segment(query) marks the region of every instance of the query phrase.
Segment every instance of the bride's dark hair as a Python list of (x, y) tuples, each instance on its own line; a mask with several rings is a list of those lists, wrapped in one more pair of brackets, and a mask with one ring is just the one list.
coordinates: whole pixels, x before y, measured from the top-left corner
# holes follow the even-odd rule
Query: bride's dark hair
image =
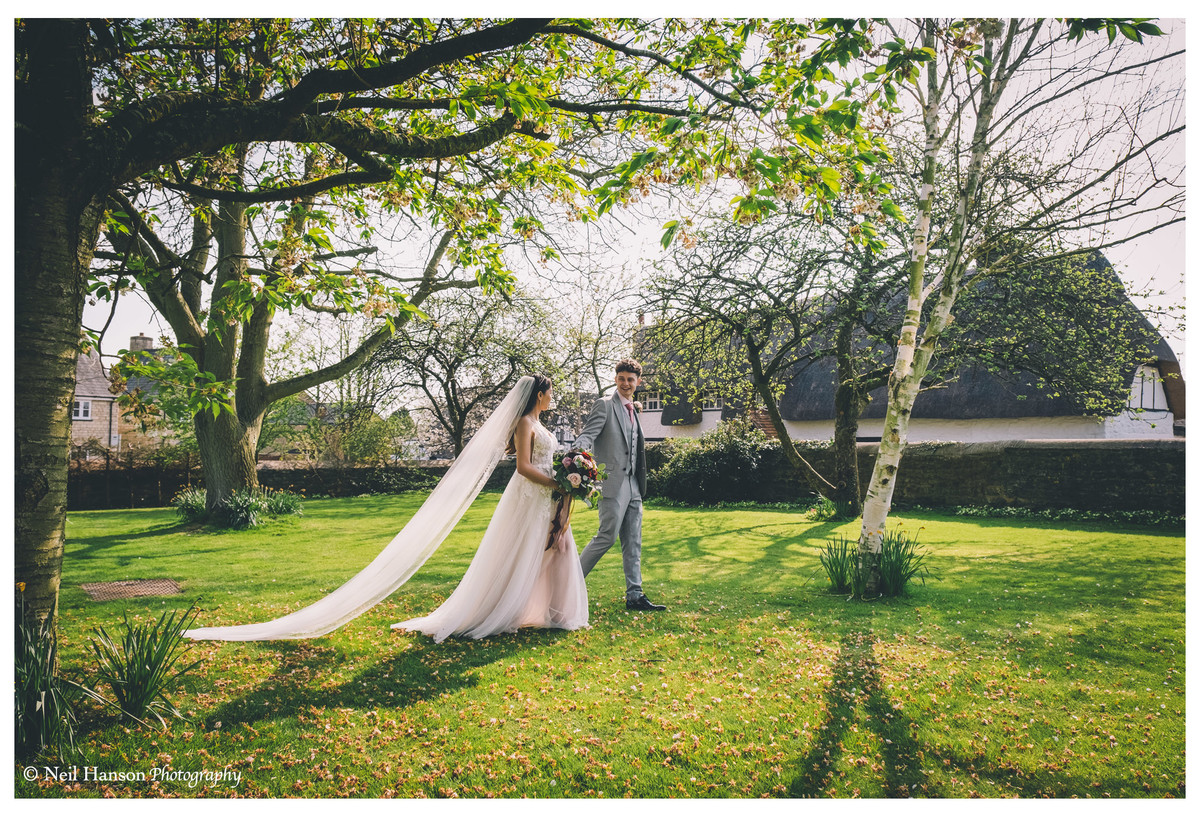
[[(544, 374), (538, 373), (532, 375), (534, 382), (529, 396), (520, 416), (524, 416), (534, 411), (541, 395), (547, 392), (552, 386), (551, 380)], [(505, 452), (510, 455), (516, 452), (515, 439), (515, 435), (510, 438)]]
[(528, 414), (535, 409), (541, 395), (550, 389), (552, 384), (550, 378), (543, 374), (539, 373), (532, 375), (534, 382), (528, 399), (521, 413), (521, 416)]

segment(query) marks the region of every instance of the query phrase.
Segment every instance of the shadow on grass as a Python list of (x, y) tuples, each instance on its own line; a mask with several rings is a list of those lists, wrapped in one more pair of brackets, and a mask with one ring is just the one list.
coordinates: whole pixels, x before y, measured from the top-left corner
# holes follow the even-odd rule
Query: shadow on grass
[(914, 736), (917, 725), (894, 707), (884, 688), (873, 649), (874, 634), (868, 626), (845, 634), (834, 664), (832, 677), (826, 696), (826, 717), (817, 729), (815, 742), (800, 762), (800, 774), (789, 784), (789, 795), (799, 797), (822, 796), (832, 786), (834, 770), (844, 751), (844, 742), (850, 727), (856, 724), (855, 709), (860, 705), (870, 718), (868, 722), (882, 742), (882, 786), (887, 797), (910, 797), (923, 782), (920, 747)]
[[(73, 536), (68, 534), (65, 547), (72, 559), (85, 559), (99, 557), (111, 548), (148, 538), (155, 538), (174, 533), (185, 532), (199, 525), (178, 521), (172, 521), (153, 526), (136, 532), (124, 532), (116, 534), (105, 535)], [(142, 552), (136, 557), (151, 558), (155, 555)], [(175, 555), (175, 553), (164, 553), (164, 555)]]
[(515, 634), (494, 636), (479, 641), (452, 639), (439, 644), (421, 636), (401, 653), (373, 663), (351, 677), (333, 682), (322, 682), (322, 677), (332, 674), (345, 660), (345, 655), (338, 649), (307, 642), (287, 642), (272, 644), (271, 649), (283, 654), (274, 672), (253, 690), (219, 706), (203, 718), (210, 728), (215, 722), (252, 724), (259, 721), (277, 719), (310, 709), (341, 708), (367, 710), (404, 708), (476, 684), (473, 670), (521, 652), (531, 646), (548, 645), (571, 633), (560, 630), (522, 630)]
[[(814, 742), (798, 762), (797, 773), (788, 786), (788, 795), (801, 798), (846, 796), (846, 788), (861, 786), (860, 780), (878, 779), (881, 795), (891, 798), (964, 796), (964, 789), (953, 787), (954, 777), (975, 779), (977, 795), (1002, 797), (1095, 797), (1116, 786), (1103, 784), (1092, 775), (1073, 776), (1064, 772), (1071, 756), (1049, 756), (1037, 762), (1007, 757), (1004, 745), (974, 751), (921, 737), (921, 722), (910, 718), (894, 706), (881, 678), (881, 665), (874, 651), (875, 633), (864, 621), (843, 636), (825, 695), (825, 717), (815, 730)], [(880, 738), (880, 767), (856, 774), (851, 770), (839, 774), (839, 766), (862, 764), (855, 756), (846, 757), (846, 742), (853, 730), (858, 732), (850, 741), (860, 740), (864, 727)], [(951, 788), (931, 777), (935, 768), (940, 778), (951, 780)], [(856, 754), (864, 750), (860, 743), (853, 748)]]
[[(704, 559), (726, 555), (730, 541), (740, 542), (746, 539), (760, 539), (764, 542), (761, 547), (745, 548), (745, 554), (750, 557), (725, 562), (724, 573), (746, 572), (758, 575), (761, 568), (759, 562), (766, 561), (774, 562), (789, 556), (789, 549), (797, 546), (810, 549), (815, 557), (824, 547), (827, 538), (845, 523), (841, 522), (818, 522), (801, 528), (798, 533), (786, 535), (779, 531), (787, 525), (787, 521), (771, 521), (737, 527), (722, 527), (715, 531), (703, 530), (695, 534), (681, 533), (679, 529), (670, 529), (668, 535), (661, 535), (669, 529), (664, 525), (655, 525), (646, 537), (654, 537), (659, 552), (669, 552), (671, 560), (683, 562), (699, 562)], [(705, 576), (710, 579), (714, 576), (711, 570)]]

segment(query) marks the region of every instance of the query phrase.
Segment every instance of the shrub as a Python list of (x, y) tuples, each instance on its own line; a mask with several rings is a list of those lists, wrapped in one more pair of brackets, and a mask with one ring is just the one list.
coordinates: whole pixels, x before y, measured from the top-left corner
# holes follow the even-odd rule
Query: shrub
[(227, 498), (219, 503), (213, 512), (214, 520), (219, 526), (237, 529), (244, 529), (258, 526), (261, 516), (266, 514), (266, 502), (261, 492), (254, 490), (240, 490), (234, 492)]
[(685, 449), (696, 447), (699, 443), (696, 439), (685, 437), (668, 437), (662, 441), (649, 444), (646, 447), (647, 468), (651, 477)]
[(190, 489), (180, 492), (172, 501), (178, 515), (187, 522), (206, 520), (218, 526), (239, 529), (254, 527), (261, 523), (263, 516), (303, 515), (303, 497), (288, 491), (263, 488), (261, 489), (236, 491), (217, 507), (215, 512), (209, 514), (206, 508), (207, 495), (205, 489)]
[(998, 507), (959, 506), (952, 509), (954, 515), (970, 517), (997, 518), (1011, 518), (1039, 520), (1077, 522), (1082, 521), (1094, 521), (1114, 523), (1127, 523), (1152, 526), (1184, 526), (1185, 517), (1163, 511), (1149, 510), (1083, 510), (1072, 508), (1058, 508), (1038, 509), (1010, 506)]
[(75, 728), (76, 724), (74, 684), (61, 677), (57, 670), (57, 638), (53, 628), (53, 613), (36, 623), (27, 620), (22, 585), (18, 583), (18, 606), (15, 616), (14, 680), (15, 690), (14, 730), (17, 759), (22, 759), (52, 751), (62, 758), (79, 753), (75, 745)]
[(815, 503), (808, 513), (815, 520), (821, 521), (832, 520), (847, 520), (856, 518), (857, 514), (852, 511), (850, 502), (840, 501), (835, 501), (823, 496), (818, 496)]
[(765, 434), (746, 418), (721, 423), (714, 429), (702, 435), (696, 444), (680, 445), (670, 460), (653, 474), (649, 488), (651, 493), (689, 504), (710, 504), (750, 500), (758, 497), (762, 471), (758, 468), (764, 451), (772, 446)]
[(274, 490), (265, 487), (262, 491), (264, 510), (270, 516), (294, 515), (299, 516), (303, 515), (303, 500), (301, 496), (285, 490)]
[(96, 636), (89, 645), (98, 662), (97, 679), (110, 687), (119, 709), (127, 716), (140, 721), (147, 714), (152, 714), (165, 727), (164, 714), (177, 717), (183, 716), (166, 697), (166, 693), (182, 675), (200, 663), (196, 661), (181, 668), (175, 668), (185, 649), (182, 633), (199, 613), (194, 604), (177, 617), (177, 611), (166, 612), (157, 622), (145, 625), (131, 625), (126, 614), (123, 623), (124, 629), (119, 642), (111, 637), (103, 627), (92, 629)]
[(175, 495), (171, 500), (171, 504), (176, 510), (177, 515), (185, 522), (189, 523), (202, 520), (206, 514), (206, 491), (202, 488), (186, 488)]

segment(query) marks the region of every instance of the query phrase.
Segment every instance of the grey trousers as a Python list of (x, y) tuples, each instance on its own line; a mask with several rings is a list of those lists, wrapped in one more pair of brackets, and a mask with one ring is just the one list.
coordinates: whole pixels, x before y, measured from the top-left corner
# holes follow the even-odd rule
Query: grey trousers
[(580, 562), (585, 577), (597, 562), (611, 547), (619, 536), (621, 545), (623, 567), (626, 580), (626, 598), (632, 600), (643, 594), (640, 567), (642, 512), (642, 499), (635, 480), (626, 489), (621, 491), (622, 496), (602, 499), (599, 508), (599, 530), (580, 555)]

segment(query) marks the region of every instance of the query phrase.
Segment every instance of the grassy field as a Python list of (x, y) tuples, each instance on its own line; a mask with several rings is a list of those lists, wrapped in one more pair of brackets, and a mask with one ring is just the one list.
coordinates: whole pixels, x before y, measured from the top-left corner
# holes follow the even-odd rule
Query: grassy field
[[(532, 631), (480, 641), (442, 643), (388, 629), (390, 623), (433, 610), (461, 577), (499, 496), (484, 493), (447, 542), (406, 587), (338, 632), (309, 642), (196, 644), (190, 652), (205, 660), (173, 697), (189, 717), (164, 732), (120, 724), (107, 714), (91, 712), (84, 745), (96, 774), (142, 772), (144, 781), (25, 780), (17, 769), (16, 796), (587, 797), (1179, 797), (1185, 794), (1184, 540), (1182, 530), (952, 518), (926, 513), (893, 516), (926, 545), (934, 578), (903, 599), (854, 604), (825, 592), (817, 554), (826, 538), (855, 532), (855, 525), (813, 521), (797, 510), (647, 508), (644, 527), (646, 591), (670, 610), (656, 615), (625, 612), (619, 553), (610, 553), (590, 576), (591, 628), (576, 632)], [(369, 561), (419, 505), (421, 495), (308, 501), (304, 515), (254, 531), (219, 533), (177, 525), (170, 510), (71, 513), (61, 598), (63, 665), (68, 674), (87, 677), (87, 630), (118, 623), (123, 611), (142, 621), (201, 598), (201, 625), (256, 622), (299, 608), (339, 585)], [(96, 603), (82, 593), (82, 582), (171, 577), (184, 585), (184, 596)], [(237, 783), (153, 779), (163, 770), (241, 773)], [(581, 546), (595, 530), (596, 518), (579, 508), (574, 525)]]

